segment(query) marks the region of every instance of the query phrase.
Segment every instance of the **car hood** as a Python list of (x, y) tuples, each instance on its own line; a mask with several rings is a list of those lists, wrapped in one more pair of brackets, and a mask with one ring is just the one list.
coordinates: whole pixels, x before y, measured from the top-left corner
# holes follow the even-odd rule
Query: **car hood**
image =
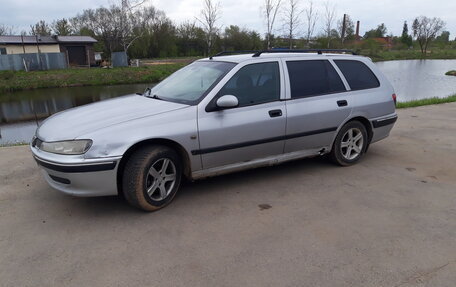
[(37, 136), (44, 141), (54, 141), (74, 139), (80, 136), (106, 127), (124, 122), (168, 112), (188, 107), (188, 105), (159, 100), (137, 95), (129, 95), (74, 108), (55, 114), (44, 121), (37, 130)]

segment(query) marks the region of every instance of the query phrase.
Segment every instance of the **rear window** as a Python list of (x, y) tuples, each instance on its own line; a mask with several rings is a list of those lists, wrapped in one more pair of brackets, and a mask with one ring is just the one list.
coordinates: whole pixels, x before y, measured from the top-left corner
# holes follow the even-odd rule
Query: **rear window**
[(375, 88), (381, 86), (377, 78), (370, 68), (363, 63), (359, 61), (347, 60), (336, 60), (334, 61), (341, 71), (346, 79), (352, 91), (353, 90), (358, 90)]
[(308, 60), (304, 61), (287, 61), (287, 66), (290, 80), (291, 92), (291, 98), (299, 98), (315, 96), (326, 94), (346, 91), (345, 87), (342, 81), (332, 65), (326, 60)]

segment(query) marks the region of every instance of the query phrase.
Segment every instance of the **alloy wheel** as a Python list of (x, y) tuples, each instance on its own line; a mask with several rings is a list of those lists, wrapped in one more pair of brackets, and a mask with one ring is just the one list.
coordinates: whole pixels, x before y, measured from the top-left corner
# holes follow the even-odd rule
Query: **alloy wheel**
[(176, 168), (174, 164), (170, 159), (166, 158), (161, 158), (152, 164), (148, 172), (146, 183), (146, 187), (147, 193), (152, 200), (156, 201), (160, 201), (166, 199), (173, 189), (176, 182), (177, 176)]
[(362, 133), (360, 129), (356, 128), (352, 128), (348, 130), (347, 130), (342, 139), (340, 147), (341, 149), (341, 153), (344, 158), (348, 160), (352, 160), (359, 156), (362, 152), (364, 142), (364, 138)]

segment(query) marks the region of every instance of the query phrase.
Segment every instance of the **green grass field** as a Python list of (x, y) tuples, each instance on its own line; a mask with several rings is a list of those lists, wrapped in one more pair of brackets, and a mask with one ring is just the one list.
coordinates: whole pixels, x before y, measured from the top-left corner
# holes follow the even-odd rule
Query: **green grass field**
[(61, 70), (37, 71), (30, 72), (20, 71), (0, 71), (0, 95), (10, 92), (21, 90), (43, 88), (82, 86), (111, 85), (141, 83), (155, 83), (160, 81), (178, 69), (184, 66), (184, 63), (177, 63), (173, 64), (168, 64), (138, 67), (114, 68), (110, 69), (94, 68), (76, 68)]
[(439, 104), (452, 102), (456, 102), (456, 95), (455, 95), (444, 98), (435, 98), (437, 97), (432, 98), (402, 102), (398, 102), (397, 104), (397, 109), (414, 107), (429, 105)]
[(375, 62), (381, 61), (400, 60), (423, 59), (456, 59), (456, 49), (436, 49), (432, 50), (425, 56), (418, 50), (395, 50), (387, 51), (389, 50), (375, 52), (374, 54), (366, 50), (362, 50), (359, 54), (370, 57)]

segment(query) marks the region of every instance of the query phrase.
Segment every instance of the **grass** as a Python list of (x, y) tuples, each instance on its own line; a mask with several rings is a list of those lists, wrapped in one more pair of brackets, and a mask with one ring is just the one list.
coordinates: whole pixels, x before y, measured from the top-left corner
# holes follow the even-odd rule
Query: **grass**
[(445, 75), (452, 76), (456, 76), (456, 70), (453, 70), (446, 72)]
[(371, 58), (376, 62), (380, 61), (401, 60), (424, 59), (456, 59), (456, 49), (434, 49), (429, 52), (425, 57), (420, 50), (398, 50), (382, 51), (378, 51), (373, 53), (366, 50), (361, 50), (360, 53), (361, 55), (365, 55)]
[(99, 68), (77, 68), (61, 70), (37, 71), (30, 72), (20, 71), (0, 71), (0, 95), (10, 92), (21, 90), (45, 88), (84, 86), (111, 85), (141, 83), (153, 83), (158, 82), (185, 65), (184, 63), (175, 63), (171, 64), (139, 67), (132, 67), (105, 69)]
[(14, 143), (10, 143), (0, 144), (0, 147), (4, 147), (19, 146), (29, 145), (29, 143), (25, 142), (12, 142)]
[(403, 102), (399, 102), (398, 101), (396, 109), (407, 108), (416, 107), (421, 106), (439, 104), (445, 103), (456, 102), (456, 95), (455, 95), (444, 98), (437, 98), (437, 97), (411, 101)]

